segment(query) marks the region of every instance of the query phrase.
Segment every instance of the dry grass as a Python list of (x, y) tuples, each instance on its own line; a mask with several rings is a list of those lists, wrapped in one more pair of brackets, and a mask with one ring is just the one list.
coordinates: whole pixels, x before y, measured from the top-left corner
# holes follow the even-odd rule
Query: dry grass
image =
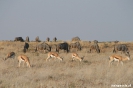
[[(124, 66), (121, 66), (121, 63), (117, 68), (116, 63), (113, 63), (113, 67), (109, 68), (108, 63), (108, 56), (112, 54), (112, 47), (113, 43), (107, 43), (109, 42), (103, 43), (99, 43), (100, 47), (103, 47), (102, 52), (103, 50), (103, 52), (99, 54), (95, 53), (87, 53), (87, 48), (85, 48), (81, 51), (78, 51), (79, 56), (85, 56), (84, 60), (81, 63), (77, 60), (72, 62), (71, 59), (71, 53), (66, 54), (62, 52), (61, 51), (60, 56), (64, 57), (63, 63), (58, 60), (51, 60), (50, 62), (46, 62), (47, 54), (41, 53), (34, 53), (34, 47), (35, 47), (37, 43), (33, 42), (29, 42), (30, 46), (29, 51), (25, 54), (29, 57), (32, 67), (33, 68), (27, 68), (25, 63), (24, 67), (22, 64), (20, 68), (17, 67), (18, 63), (17, 58), (15, 59), (8, 59), (4, 62), (2, 58), (5, 57), (6, 53), (11, 51), (15, 51), (17, 54), (17, 56), (22, 53), (24, 53), (22, 51), (24, 43), (20, 42), (0, 42), (0, 48), (5, 48), (1, 50), (0, 51), (0, 88), (111, 88), (111, 84), (132, 84), (133, 87), (133, 69), (132, 71), (133, 64), (132, 55), (133, 51), (132, 50), (130, 51), (131, 55), (131, 59), (130, 61), (126, 61), (124, 62)], [(88, 44), (90, 43), (83, 43), (83, 40), (81, 44), (82, 46)], [(131, 46), (132, 43), (128, 44)]]

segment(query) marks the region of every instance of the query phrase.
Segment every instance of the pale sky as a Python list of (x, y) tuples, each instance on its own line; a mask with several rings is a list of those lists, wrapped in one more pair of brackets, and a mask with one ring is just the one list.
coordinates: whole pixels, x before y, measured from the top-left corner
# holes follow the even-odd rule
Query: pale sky
[(71, 40), (73, 36), (74, 37), (78, 36), (81, 40), (90, 41), (96, 40), (101, 41), (112, 41), (116, 40), (121, 41), (133, 41), (133, 0), (0, 0), (0, 40), (14, 40), (15, 36), (16, 37), (22, 36), (25, 40), (26, 36), (29, 36), (30, 40), (35, 40), (36, 36), (39, 36), (40, 40), (45, 40), (48, 36), (52, 41), (55, 36), (59, 40), (65, 40), (63, 41)]

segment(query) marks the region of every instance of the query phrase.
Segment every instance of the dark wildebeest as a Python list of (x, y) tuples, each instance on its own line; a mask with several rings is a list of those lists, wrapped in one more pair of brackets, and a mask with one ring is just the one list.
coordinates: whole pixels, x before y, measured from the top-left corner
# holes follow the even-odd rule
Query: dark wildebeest
[(29, 44), (25, 42), (24, 48), (23, 51), (25, 54), (27, 50), (28, 50), (29, 46)]
[(55, 37), (54, 36), (53, 41), (56, 42), (57, 38)]
[(48, 43), (50, 40), (50, 38), (48, 36), (46, 40)]
[(51, 50), (51, 46), (44, 42), (42, 43), (37, 45), (35, 51), (35, 52), (40, 50), (44, 50), (45, 53), (46, 49), (49, 53)]
[(15, 40), (13, 41), (19, 41), (24, 42), (24, 41), (22, 37), (15, 37)]
[(117, 44), (119, 45), (114, 45), (113, 53), (116, 53), (117, 51), (121, 51), (121, 54), (123, 52), (125, 54), (129, 56), (130, 56), (127, 45), (123, 44)]
[(99, 47), (97, 43), (94, 43), (94, 44), (90, 46), (90, 54), (92, 50), (94, 50), (98, 53), (100, 53), (100, 51)]
[(74, 42), (76, 43), (72, 43), (68, 46), (70, 46), (70, 49), (74, 48), (78, 50), (76, 51), (81, 50), (81, 46), (79, 42)]
[(29, 42), (29, 37), (27, 35), (26, 40), (26, 42)]
[(35, 39), (36, 42), (40, 42), (39, 36), (38, 35)]
[(59, 52), (60, 48), (62, 50), (64, 50), (64, 53), (66, 49), (67, 53), (69, 52), (69, 47), (68, 43), (64, 42), (65, 43), (60, 43), (56, 45), (56, 52), (60, 53)]

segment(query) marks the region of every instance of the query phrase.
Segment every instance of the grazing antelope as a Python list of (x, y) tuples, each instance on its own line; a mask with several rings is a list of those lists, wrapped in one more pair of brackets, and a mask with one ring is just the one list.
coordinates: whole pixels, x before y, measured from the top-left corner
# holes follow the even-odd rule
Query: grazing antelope
[(72, 59), (73, 57), (72, 61), (73, 61), (75, 57), (77, 59), (81, 62), (83, 60), (84, 56), (83, 57), (79, 57), (77, 53), (72, 53)]
[(112, 55), (110, 56), (109, 57), (109, 66), (111, 66), (111, 65), (114, 61), (118, 61), (117, 66), (118, 66), (121, 61), (122, 66), (123, 65), (123, 61), (130, 60), (130, 56), (123, 57), (119, 55)]
[(21, 62), (26, 63), (29, 68), (31, 67), (30, 62), (28, 57), (24, 55), (19, 55), (18, 58), (18, 63), (19, 61), (18, 67), (20, 67)]
[(60, 60), (61, 61), (64, 59), (60, 57), (58, 53), (54, 52), (50, 52), (49, 51), (48, 56), (46, 60), (46, 61), (51, 58), (55, 58)]
[(7, 60), (9, 58), (13, 58), (14, 60), (15, 56), (15, 53), (13, 52), (9, 52), (4, 59), (5, 60)]

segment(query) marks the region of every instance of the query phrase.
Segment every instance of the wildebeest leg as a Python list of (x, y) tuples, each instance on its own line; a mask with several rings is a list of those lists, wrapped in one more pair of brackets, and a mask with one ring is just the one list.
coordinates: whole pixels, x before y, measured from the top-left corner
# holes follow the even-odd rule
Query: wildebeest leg
[(64, 48), (64, 53), (67, 52)]
[(91, 54), (91, 49), (89, 51)]
[(55, 49), (57, 50), (55, 51), (59, 53), (59, 49)]
[(26, 48), (25, 49), (24, 47), (23, 52), (26, 53)]
[(114, 48), (113, 53), (116, 53), (116, 50)]
[(100, 50), (98, 49), (96, 49), (97, 53), (100, 53)]

